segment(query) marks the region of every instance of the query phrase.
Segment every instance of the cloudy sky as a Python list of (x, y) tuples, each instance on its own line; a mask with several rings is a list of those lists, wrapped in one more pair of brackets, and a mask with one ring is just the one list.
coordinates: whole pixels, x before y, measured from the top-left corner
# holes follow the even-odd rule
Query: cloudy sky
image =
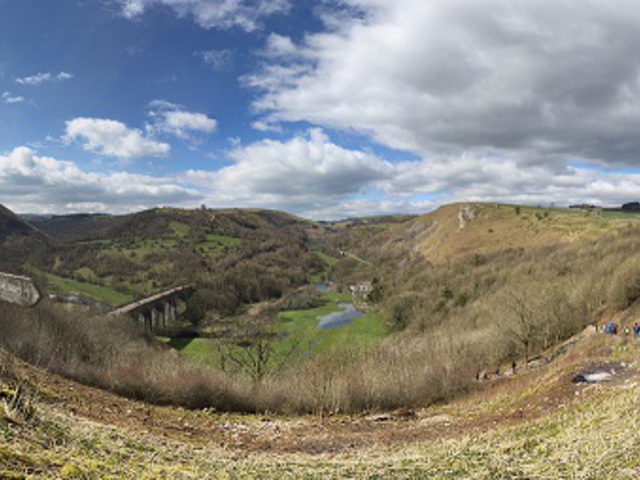
[(126, 212), (157, 206), (261, 207), (283, 210), (318, 219), (396, 212), (419, 213), (453, 201), (490, 201), (564, 205), (584, 202), (608, 205), (640, 200), (640, 9), (635, 1), (571, 0), (0, 0), (0, 202), (19, 212)]

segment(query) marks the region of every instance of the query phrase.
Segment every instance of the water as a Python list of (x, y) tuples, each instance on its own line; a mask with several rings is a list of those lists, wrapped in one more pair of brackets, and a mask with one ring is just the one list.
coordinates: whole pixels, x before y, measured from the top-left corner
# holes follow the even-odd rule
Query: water
[(320, 320), (316, 327), (318, 329), (330, 329), (339, 328), (350, 324), (356, 319), (366, 316), (357, 310), (353, 304), (349, 303), (345, 303), (339, 306), (343, 309), (338, 312), (334, 312), (324, 316), (320, 317)]

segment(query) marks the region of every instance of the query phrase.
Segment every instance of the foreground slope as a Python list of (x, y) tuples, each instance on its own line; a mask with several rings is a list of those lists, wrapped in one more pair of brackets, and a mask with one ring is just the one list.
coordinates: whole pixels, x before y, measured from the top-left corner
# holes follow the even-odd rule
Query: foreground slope
[[(565, 345), (564, 352), (548, 364), (493, 379), (478, 386), (480, 390), (450, 404), (416, 411), (402, 411), (354, 416), (314, 417), (244, 416), (148, 406), (68, 381), (21, 363), (2, 353), (2, 393), (6, 401), (18, 386), (29, 393), (35, 413), (28, 419), (22, 418), (19, 409), (9, 410), (0, 421), (0, 467), (4, 478), (417, 478), (636, 478), (640, 472), (640, 421), (635, 408), (640, 398), (637, 370), (640, 353), (639, 343), (629, 337), (617, 338), (587, 330)], [(606, 365), (618, 372), (609, 382), (595, 385), (573, 384), (572, 377), (596, 365)]]

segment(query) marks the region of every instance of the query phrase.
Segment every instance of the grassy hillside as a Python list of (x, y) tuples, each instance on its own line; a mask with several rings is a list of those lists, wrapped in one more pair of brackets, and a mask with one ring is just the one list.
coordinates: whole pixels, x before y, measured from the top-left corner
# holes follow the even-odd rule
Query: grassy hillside
[(501, 363), (533, 357), (548, 346), (559, 343), (610, 312), (625, 308), (640, 296), (640, 226), (635, 217), (609, 219), (580, 211), (488, 205), (450, 205), (412, 221), (381, 229), (375, 236), (356, 228), (344, 230), (341, 241), (347, 253), (332, 269), (337, 283), (345, 286), (357, 281), (374, 280), (376, 305), (391, 333), (385, 342), (348, 374), (356, 383), (351, 388), (352, 393), (360, 388), (363, 405), (396, 406), (443, 400), (466, 391), (477, 373)]
[[(637, 366), (640, 356), (638, 343), (629, 339), (592, 334), (578, 337), (573, 349), (546, 365), (485, 382), (482, 389), (453, 403), (418, 410), (385, 412), (367, 415), (305, 416), (294, 418), (269, 414), (241, 415), (150, 406), (79, 385), (21, 363), (5, 353), (1, 353), (0, 387), (4, 400), (14, 406), (0, 414), (0, 474), (5, 478), (292, 478), (450, 478), (481, 479), (510, 478), (545, 479), (568, 478), (636, 478), (640, 469), (640, 421), (635, 409), (640, 397)], [(615, 363), (620, 373), (608, 382), (598, 385), (572, 384), (572, 376), (594, 364)]]
[(24, 265), (29, 261), (38, 261), (46, 256), (52, 246), (52, 240), (34, 227), (20, 219), (17, 215), (5, 207), (0, 204), (0, 269), (5, 271), (17, 273), (24, 273)]
[[(321, 267), (322, 261), (311, 253), (313, 232), (318, 226), (284, 213), (252, 210), (182, 210), (164, 208), (119, 217), (71, 216), (50, 218), (45, 225), (53, 231), (59, 226), (64, 226), (76, 240), (59, 245), (47, 262), (38, 263), (38, 269), (48, 280), (53, 293), (89, 295), (91, 299), (115, 306), (126, 299), (141, 297), (178, 284), (196, 283), (210, 289), (212, 285), (224, 284), (217, 300), (223, 310), (232, 311), (242, 304), (282, 295), (287, 290), (301, 285)], [(78, 240), (83, 233), (89, 237)]]
[(430, 213), (400, 224), (394, 227), (389, 225), (373, 237), (369, 231), (356, 229), (343, 242), (352, 249), (367, 248), (367, 256), (372, 254), (371, 250), (387, 250), (404, 254), (420, 254), (428, 263), (444, 263), (472, 255), (486, 255), (508, 249), (535, 249), (552, 245), (597, 239), (604, 235), (610, 235), (640, 222), (638, 215), (594, 212), (585, 212), (580, 210), (477, 203), (446, 205)]

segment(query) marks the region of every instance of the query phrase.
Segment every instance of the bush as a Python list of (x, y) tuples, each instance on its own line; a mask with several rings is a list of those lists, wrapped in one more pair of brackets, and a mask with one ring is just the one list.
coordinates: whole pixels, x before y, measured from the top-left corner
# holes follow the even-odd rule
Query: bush
[(623, 309), (628, 307), (640, 298), (640, 255), (636, 255), (623, 264), (618, 266), (611, 279), (611, 284), (608, 293), (608, 302), (611, 307), (617, 309)]
[(151, 338), (128, 318), (96, 317), (79, 312), (70, 312), (44, 302), (37, 307), (29, 310), (10, 305), (2, 305), (3, 314), (0, 318), (0, 346), (24, 360), (81, 382), (107, 389), (125, 396), (157, 404), (172, 404), (192, 408), (209, 407), (222, 410), (255, 411), (256, 403), (249, 393), (249, 386), (232, 380), (222, 373), (192, 364), (174, 355), (166, 348)]

